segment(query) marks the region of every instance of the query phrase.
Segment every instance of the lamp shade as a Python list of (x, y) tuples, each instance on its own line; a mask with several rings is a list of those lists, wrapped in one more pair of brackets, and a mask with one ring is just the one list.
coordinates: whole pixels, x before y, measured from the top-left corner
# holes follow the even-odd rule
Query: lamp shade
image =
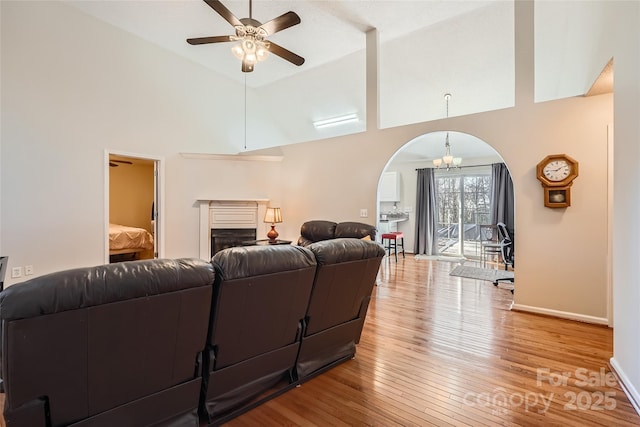
[(265, 214), (264, 221), (266, 223), (280, 223), (282, 222), (282, 218), (281, 211), (279, 207), (271, 208), (273, 207), (268, 207)]

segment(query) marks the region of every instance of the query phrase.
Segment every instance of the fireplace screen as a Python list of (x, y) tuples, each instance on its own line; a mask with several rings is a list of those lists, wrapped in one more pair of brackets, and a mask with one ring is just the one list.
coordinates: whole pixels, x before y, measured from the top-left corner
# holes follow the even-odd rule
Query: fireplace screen
[(237, 246), (242, 246), (245, 241), (256, 240), (256, 229), (248, 229), (244, 228), (242, 229), (211, 229), (211, 256), (224, 249)]

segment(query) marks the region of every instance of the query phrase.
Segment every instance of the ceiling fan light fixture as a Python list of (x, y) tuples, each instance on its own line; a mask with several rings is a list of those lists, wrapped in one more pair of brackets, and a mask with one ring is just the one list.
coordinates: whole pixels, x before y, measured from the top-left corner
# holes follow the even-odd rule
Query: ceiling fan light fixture
[(255, 53), (246, 53), (244, 57), (244, 62), (245, 62), (252, 65), (256, 63), (257, 62), (257, 58)]
[(258, 61), (263, 61), (266, 59), (267, 59), (269, 52), (264, 45), (259, 45), (257, 49), (256, 50), (256, 56)]
[(239, 44), (234, 45), (231, 50), (234, 56), (238, 59), (242, 60), (244, 56), (244, 51), (242, 47), (242, 43), (237, 43)]
[(253, 40), (249, 38), (245, 38), (242, 43), (242, 47), (244, 51), (246, 54), (253, 53), (254, 53), (256, 49), (255, 44)]
[(255, 65), (256, 62), (264, 61), (268, 56), (269, 52), (267, 43), (256, 39), (251, 35), (245, 35), (244, 38), (237, 38), (241, 41), (231, 48), (233, 55), (237, 58), (241, 60), (246, 64)]

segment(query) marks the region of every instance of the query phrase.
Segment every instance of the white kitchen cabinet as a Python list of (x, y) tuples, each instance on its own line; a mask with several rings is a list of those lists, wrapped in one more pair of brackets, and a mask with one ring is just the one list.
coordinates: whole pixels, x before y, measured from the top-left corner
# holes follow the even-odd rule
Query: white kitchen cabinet
[(389, 172), (385, 172), (382, 177), (379, 190), (379, 196), (381, 202), (396, 202), (400, 201), (400, 174), (396, 171), (391, 171)]

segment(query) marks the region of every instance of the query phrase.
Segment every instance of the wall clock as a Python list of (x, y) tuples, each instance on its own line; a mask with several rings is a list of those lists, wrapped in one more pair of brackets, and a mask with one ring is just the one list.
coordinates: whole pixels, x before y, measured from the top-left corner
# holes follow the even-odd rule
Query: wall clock
[(536, 174), (544, 190), (544, 206), (551, 208), (559, 208), (571, 206), (571, 196), (570, 192), (573, 181), (578, 175), (578, 162), (566, 154), (555, 154), (547, 156), (537, 164)]

